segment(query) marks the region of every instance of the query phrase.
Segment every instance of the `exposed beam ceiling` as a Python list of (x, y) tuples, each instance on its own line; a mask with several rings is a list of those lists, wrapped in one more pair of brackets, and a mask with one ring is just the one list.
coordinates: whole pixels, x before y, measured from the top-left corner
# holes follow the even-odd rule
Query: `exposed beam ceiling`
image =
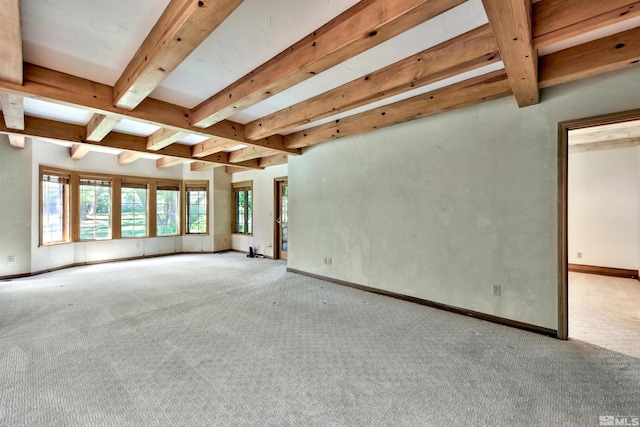
[(636, 17), (640, 15), (640, 1), (636, 0), (541, 0), (533, 5), (533, 33), (534, 45), (536, 49), (553, 44), (584, 33), (595, 30)]
[(511, 85), (519, 106), (524, 107), (539, 103), (538, 73), (537, 66), (538, 57), (537, 52), (533, 49), (532, 34), (532, 0), (483, 0), (484, 5)]
[(156, 160), (156, 167), (160, 169), (162, 169), (172, 167), (181, 164), (185, 162), (185, 159), (179, 158), (166, 157), (162, 157), (162, 158)]
[(10, 145), (13, 147), (22, 149), (25, 148), (26, 142), (26, 138), (24, 135), (14, 134), (9, 134), (8, 136)]
[(114, 87), (114, 102), (119, 108), (132, 109), (139, 105), (161, 82), (235, 10), (242, 0), (205, 0), (201, 1), (187, 0), (172, 0), (120, 77)]
[[(295, 35), (277, 43), (272, 37), (298, 28), (295, 19), (287, 26), (270, 24), (276, 13), (259, 16), (246, 14), (258, 7), (258, 0), (171, 0), (158, 21), (149, 24), (136, 41), (118, 30), (102, 41), (129, 40), (133, 44), (112, 79), (97, 78), (92, 72), (67, 74), (55, 70), (69, 69), (34, 57), (35, 65), (23, 63), (19, 0), (8, 0), (0, 15), (4, 38), (0, 50), (0, 71), (0, 105), (3, 111), (1, 133), (63, 140), (74, 144), (70, 151), (74, 159), (82, 158), (94, 145), (123, 151), (118, 158), (123, 164), (153, 153), (159, 167), (168, 167), (175, 162), (192, 161), (191, 170), (228, 165), (230, 171), (262, 168), (286, 162), (289, 154), (299, 155), (303, 147), (490, 100), (513, 93), (521, 107), (539, 102), (539, 89), (638, 64), (640, 60), (640, 0), (541, 0), (532, 5), (530, 0), (335, 0), (319, 9), (335, 8), (335, 15), (324, 13), (322, 20)], [(269, 53), (245, 68), (251, 52), (231, 50), (238, 64), (219, 53), (240, 36), (250, 38), (254, 22), (263, 45), (255, 47)], [(192, 104), (176, 101), (165, 78), (173, 72), (182, 79), (171, 83), (178, 93), (181, 85), (192, 85), (202, 92)], [(385, 48), (417, 30), (421, 36), (401, 46), (418, 46), (392, 58)], [(64, 49), (82, 45), (83, 34), (72, 32), (76, 44), (49, 46), (59, 64), (66, 59)], [(213, 90), (212, 79), (202, 79), (203, 73), (234, 75)], [(110, 28), (96, 28), (79, 20), (76, 29), (105, 35)], [(59, 112), (46, 116), (36, 111), (48, 102), (59, 106)], [(53, 34), (66, 24), (64, 20), (42, 27)], [(153, 4), (166, 5), (168, 0), (140, 0), (141, 9)], [(271, 8), (293, 7), (295, 0), (281, 0)], [(100, 3), (88, 7), (93, 15), (107, 12)], [(24, 28), (34, 31), (33, 22), (49, 22), (45, 13)], [(46, 4), (33, 4), (27, 8), (52, 12)], [(122, 20), (121, 8), (110, 10)], [(111, 21), (115, 28), (127, 28), (118, 21)], [(371, 62), (360, 70), (357, 61)], [(33, 48), (33, 38), (28, 52), (43, 52)], [(545, 54), (537, 59), (539, 46)], [(199, 74), (192, 71), (197, 61)], [(91, 62), (86, 51), (82, 59)]]
[(640, 27), (620, 33), (544, 56), (540, 58), (540, 87), (543, 88), (576, 80), (638, 64), (640, 60)]
[(488, 75), (482, 76), (402, 101), (319, 126), (294, 133), (285, 137), (285, 144), (289, 147), (301, 148), (326, 141), (369, 131), (463, 107), (476, 104), (508, 95), (512, 93), (507, 77), (502, 70)]
[[(82, 143), (97, 146), (102, 146), (141, 153), (166, 155), (166, 156), (182, 158), (186, 160), (195, 160), (191, 155), (191, 147), (185, 145), (175, 144), (156, 151), (147, 149), (147, 142), (146, 138), (122, 133), (112, 132), (101, 141), (94, 142), (86, 140), (86, 130), (84, 126), (77, 125), (33, 117), (25, 116), (25, 128), (22, 132), (10, 129), (5, 125), (4, 120), (0, 120), (0, 132), (10, 134), (15, 133), (27, 136), (51, 139), (75, 143)], [(198, 161), (226, 164), (254, 169), (259, 169), (257, 164), (245, 162), (239, 163), (229, 162), (227, 153), (219, 153), (215, 155), (199, 158)]]
[(124, 151), (118, 154), (118, 164), (123, 166), (126, 165), (130, 164), (144, 157), (144, 152)]
[(100, 141), (110, 132), (116, 127), (121, 120), (120, 118), (97, 113), (94, 113), (86, 126), (87, 141)]
[(192, 115), (192, 124), (201, 127), (207, 127), (231, 116), (236, 112), (246, 108), (330, 68), (362, 52), (418, 25), (464, 2), (463, 0), (364, 0), (278, 55), (195, 108)]
[(382, 99), (481, 67), (500, 60), (496, 44), (489, 26), (485, 25), (439, 45), (391, 65), (380, 70), (268, 116), (264, 117), (246, 125), (246, 136), (251, 139), (258, 139), (281, 132), (286, 132), (305, 124), (313, 122), (335, 114), (378, 101)]

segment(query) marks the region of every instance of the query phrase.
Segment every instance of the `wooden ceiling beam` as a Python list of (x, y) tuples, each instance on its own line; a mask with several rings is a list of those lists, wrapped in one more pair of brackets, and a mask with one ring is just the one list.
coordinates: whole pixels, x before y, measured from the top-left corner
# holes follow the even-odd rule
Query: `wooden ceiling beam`
[(131, 110), (139, 105), (152, 91), (156, 89), (165, 78), (190, 54), (241, 4), (243, 0), (172, 0), (169, 4), (140, 47), (114, 86), (114, 103), (119, 107)]
[(21, 23), (20, 0), (4, 0), (0, 9), (0, 27), (2, 30), (2, 43), (0, 43), (0, 80), (3, 81), (21, 85), (23, 81), (23, 55), (22, 42)]
[(464, 2), (464, 0), (363, 0), (334, 19), (196, 107), (191, 113), (191, 124), (200, 127), (207, 127), (229, 117), (238, 112), (332, 67), (420, 24)]
[(640, 1), (636, 0), (542, 0), (533, 5), (533, 22), (532, 26), (534, 47), (538, 49), (587, 32), (592, 31), (630, 19), (640, 16)]
[(533, 49), (532, 34), (532, 0), (482, 0), (492, 29), (514, 93), (519, 106), (524, 107), (539, 103), (538, 72), (538, 53)]
[(539, 84), (541, 88), (552, 86), (636, 65), (640, 64), (640, 27), (630, 30), (540, 57), (540, 66)]
[(70, 148), (70, 152), (71, 158), (75, 160), (79, 160), (85, 157), (91, 150), (91, 146), (86, 144), (81, 143), (79, 144), (75, 144)]
[(208, 163), (196, 161), (197, 162), (192, 162), (190, 165), (190, 171), (194, 172), (203, 170), (212, 169), (221, 166), (225, 166), (220, 164)]
[(265, 168), (271, 166), (288, 163), (288, 155), (280, 153), (269, 156), (261, 157), (259, 160), (259, 166)]
[(202, 157), (229, 149), (234, 148), (240, 144), (234, 142), (230, 142), (227, 140), (212, 138), (209, 139), (204, 141), (196, 144), (192, 146), (192, 155), (195, 157)]
[(378, 108), (285, 136), (285, 144), (290, 147), (300, 148), (343, 137), (370, 131), (415, 119), (421, 118), (503, 97), (512, 94), (510, 84), (504, 71), (498, 71), (471, 79), (434, 91)]
[(24, 149), (26, 144), (26, 138), (24, 135), (16, 134), (9, 134), (8, 136), (9, 142), (11, 146), (17, 148)]
[(276, 141), (264, 139), (254, 141), (244, 138), (244, 125), (225, 120), (205, 129), (194, 127), (189, 124), (190, 113), (188, 109), (172, 104), (150, 98), (146, 98), (136, 109), (130, 111), (114, 106), (112, 98), (113, 87), (55, 71), (34, 65), (24, 63), (24, 85), (0, 81), (0, 91), (83, 109), (92, 113), (97, 113), (136, 121), (179, 131), (183, 131), (202, 136), (228, 140), (240, 144), (271, 148), (278, 151), (299, 156), (299, 151), (287, 149), (283, 146), (277, 146)]
[(247, 124), (245, 128), (245, 136), (250, 139), (257, 139), (278, 133), (286, 133), (300, 126), (392, 96), (424, 86), (428, 84), (460, 74), (500, 60), (497, 46), (489, 25), (485, 25), (460, 36), (419, 53), (361, 78), (354, 80), (339, 87)]
[[(22, 44), (21, 23), (20, 0), (5, 0), (0, 8), (0, 28), (2, 28), (2, 43), (0, 43), (0, 81), (11, 83), (17, 85), (22, 85), (23, 81), (23, 51)], [(5, 122), (10, 128), (19, 130), (24, 129), (24, 110), (22, 97), (17, 94), (0, 93), (0, 104)]]
[(156, 160), (156, 168), (161, 169), (169, 168), (180, 164), (184, 163), (186, 160), (182, 158), (164, 157), (161, 158)]
[(24, 129), (24, 102), (22, 96), (8, 93), (0, 93), (0, 104), (6, 125), (10, 128), (20, 130)]
[(124, 151), (118, 154), (118, 164), (122, 166), (130, 164), (144, 157), (144, 153), (140, 152), (126, 151)]
[(247, 147), (242, 149), (234, 151), (229, 154), (229, 161), (235, 163), (254, 159), (259, 158), (267, 154), (274, 154), (273, 150), (266, 149), (262, 148), (251, 147)]
[[(146, 138), (117, 132), (111, 132), (101, 141), (95, 142), (86, 140), (86, 131), (85, 126), (78, 125), (40, 118), (25, 116), (25, 130), (14, 130), (7, 127), (2, 117), (0, 117), (0, 133), (10, 134), (14, 133), (31, 137), (52, 139), (79, 144), (114, 148), (120, 150), (132, 151), (144, 154), (157, 154), (166, 156), (183, 158), (187, 160), (195, 160), (191, 155), (191, 147), (183, 144), (174, 144), (156, 151), (148, 150)], [(253, 169), (260, 169), (258, 165), (252, 161), (239, 164), (229, 162), (225, 152), (220, 155), (207, 156), (196, 160), (210, 162), (214, 160), (218, 163), (247, 167)]]
[(86, 125), (86, 139), (89, 141), (101, 141), (107, 134), (113, 130), (122, 119), (117, 117), (110, 116), (102, 114), (94, 113)]
[(569, 152), (577, 152), (599, 150), (618, 148), (634, 147), (640, 145), (640, 137), (628, 137), (630, 138), (625, 138), (602, 141), (589, 142), (585, 143), (575, 144), (569, 144), (568, 149)]
[(147, 137), (147, 149), (155, 151), (166, 147), (189, 135), (189, 133), (162, 128)]

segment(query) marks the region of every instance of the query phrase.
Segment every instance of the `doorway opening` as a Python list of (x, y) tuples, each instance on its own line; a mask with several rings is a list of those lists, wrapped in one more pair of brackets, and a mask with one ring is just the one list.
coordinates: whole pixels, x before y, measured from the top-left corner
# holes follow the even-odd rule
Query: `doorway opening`
[(281, 177), (274, 179), (274, 210), (275, 214), (274, 235), (274, 259), (288, 259), (288, 177)]
[(559, 123), (558, 182), (558, 338), (579, 340), (640, 358), (640, 350), (636, 350), (640, 328), (640, 283), (637, 279), (638, 274), (640, 231), (640, 110), (619, 113)]

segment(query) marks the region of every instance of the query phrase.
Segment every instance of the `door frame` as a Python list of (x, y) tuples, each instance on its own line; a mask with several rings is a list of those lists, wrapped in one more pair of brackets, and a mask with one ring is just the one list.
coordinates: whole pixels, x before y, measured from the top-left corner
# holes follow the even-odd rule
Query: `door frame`
[(558, 240), (557, 244), (558, 262), (557, 270), (558, 274), (557, 280), (558, 290), (557, 304), (558, 312), (558, 318), (557, 339), (568, 340), (568, 236), (568, 131), (578, 129), (611, 124), (621, 123), (634, 120), (640, 120), (640, 109), (615, 113), (561, 122), (558, 125), (558, 191), (557, 195), (558, 205), (557, 217), (558, 223)]
[(273, 193), (274, 195), (273, 199), (274, 203), (273, 228), (274, 232), (273, 249), (273, 258), (276, 260), (281, 258), (281, 249), (280, 244), (279, 225), (277, 222), (279, 215), (281, 207), (280, 206), (280, 200), (279, 187), (282, 182), (288, 182), (288, 176), (274, 178), (274, 191)]

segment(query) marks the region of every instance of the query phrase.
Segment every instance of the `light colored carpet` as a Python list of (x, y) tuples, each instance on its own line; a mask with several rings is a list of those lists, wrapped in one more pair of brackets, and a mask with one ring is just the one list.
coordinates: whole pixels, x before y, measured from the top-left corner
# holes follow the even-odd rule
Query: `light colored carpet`
[(499, 425), (503, 426), (558, 425), (596, 426), (600, 415), (640, 415), (640, 360), (579, 341), (567, 342), (325, 282), (286, 272), (285, 263), (230, 254), (218, 255), (186, 255), (75, 268), (0, 284), (0, 426), (61, 426), (74, 425), (125, 426), (265, 426), (346, 426)]
[(569, 276), (569, 339), (577, 339), (640, 359), (640, 281), (633, 279), (629, 279), (571, 272)]

